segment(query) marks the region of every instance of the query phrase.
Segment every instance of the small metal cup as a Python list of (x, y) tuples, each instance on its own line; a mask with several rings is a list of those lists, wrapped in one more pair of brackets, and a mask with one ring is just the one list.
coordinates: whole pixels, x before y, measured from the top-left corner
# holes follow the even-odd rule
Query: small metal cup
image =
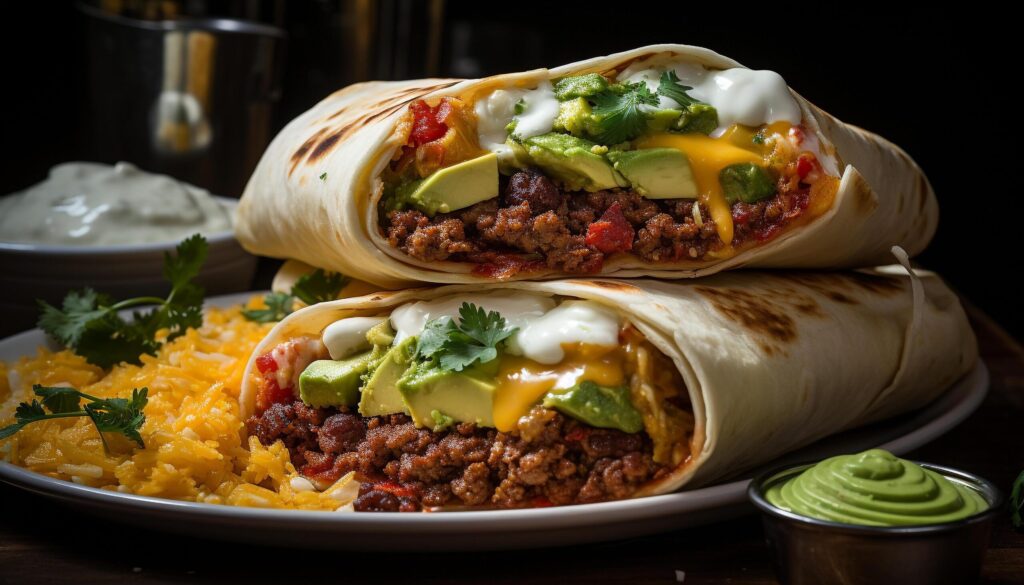
[(113, 163), (125, 159), (150, 172), (163, 173), (207, 189), (216, 194), (238, 198), (270, 139), (273, 109), (279, 98), (283, 64), (285, 32), (275, 27), (255, 22), (218, 18), (183, 19), (150, 21), (120, 16), (83, 2), (78, 5), (87, 22), (89, 99), (87, 145), (91, 160)]
[(963, 585), (976, 582), (989, 541), (993, 522), (1004, 506), (1004, 496), (993, 484), (982, 478), (941, 466), (919, 463), (922, 467), (959, 481), (977, 490), (989, 505), (987, 509), (960, 521), (930, 525), (883, 527), (853, 525), (815, 519), (778, 509), (764, 498), (767, 489), (807, 469), (810, 464), (772, 470), (755, 478), (748, 488), (748, 497), (761, 512), (767, 542), (774, 554), (774, 563), (778, 577), (784, 585), (904, 585), (915, 583), (934, 585)]

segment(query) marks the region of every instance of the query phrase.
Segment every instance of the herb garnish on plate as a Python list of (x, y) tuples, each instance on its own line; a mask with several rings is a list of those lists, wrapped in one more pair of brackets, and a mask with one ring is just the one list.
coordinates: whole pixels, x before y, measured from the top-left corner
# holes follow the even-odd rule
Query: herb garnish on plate
[(340, 273), (331, 273), (318, 268), (312, 273), (301, 276), (292, 287), (290, 293), (271, 293), (264, 296), (263, 301), (267, 308), (262, 309), (247, 309), (242, 311), (243, 316), (250, 321), (261, 323), (269, 323), (281, 320), (295, 310), (294, 305), (297, 299), (308, 305), (334, 300), (345, 286), (350, 282), (349, 278)]
[[(157, 339), (157, 332), (167, 328), (167, 342), (183, 334), (187, 329), (200, 327), (203, 321), (202, 308), (204, 289), (192, 281), (198, 274), (207, 257), (208, 245), (205, 239), (197, 233), (177, 245), (176, 254), (164, 253), (164, 277), (173, 285), (167, 298), (153, 297), (139, 297), (116, 302), (109, 296), (89, 288), (68, 293), (59, 309), (43, 301), (38, 301), (41, 312), (38, 325), (42, 330), (92, 364), (106, 369), (120, 362), (139, 364), (141, 354), (155, 355), (161, 344)], [(149, 312), (135, 312), (130, 322), (119, 315), (118, 311), (145, 305), (157, 305)]]
[[(70, 387), (46, 387), (39, 385), (33, 385), (33, 392), (42, 399), (42, 403), (34, 399), (30, 402), (21, 402), (14, 413), (16, 422), (0, 429), (0, 439), (5, 439), (13, 435), (29, 424), (40, 421), (74, 417), (89, 417), (98, 430), (105, 449), (107, 445), (103, 432), (111, 432), (121, 434), (137, 443), (143, 449), (145, 445), (139, 431), (146, 419), (143, 410), (147, 403), (148, 388), (134, 388), (130, 399), (120, 398), (100, 398), (86, 394)], [(82, 399), (87, 401), (83, 406)]]

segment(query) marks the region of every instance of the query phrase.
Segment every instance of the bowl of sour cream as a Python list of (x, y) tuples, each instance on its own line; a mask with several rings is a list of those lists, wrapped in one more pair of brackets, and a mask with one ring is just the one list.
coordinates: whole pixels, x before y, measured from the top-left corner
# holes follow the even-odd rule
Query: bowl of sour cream
[(913, 583), (960, 585), (977, 581), (995, 517), (1005, 504), (1000, 490), (983, 478), (950, 468), (905, 460), (877, 448), (861, 453), (833, 457), (817, 463), (772, 470), (754, 479), (747, 490), (750, 500), (761, 512), (767, 541), (773, 552), (779, 580), (786, 585), (841, 583), (845, 585), (902, 585)]
[(58, 304), (69, 290), (88, 286), (119, 298), (167, 294), (168, 284), (162, 275), (164, 253), (172, 251), (181, 240), (200, 232), (209, 242), (209, 256), (197, 280), (211, 295), (250, 289), (257, 258), (244, 251), (232, 235), (236, 200), (211, 195), (208, 191), (161, 174), (149, 173), (123, 161), (113, 165), (88, 162), (68, 162), (53, 167), (46, 179), (26, 189), (0, 198), (0, 281), (6, 292), (0, 299), (4, 334), (33, 326), (36, 316), (36, 298)]

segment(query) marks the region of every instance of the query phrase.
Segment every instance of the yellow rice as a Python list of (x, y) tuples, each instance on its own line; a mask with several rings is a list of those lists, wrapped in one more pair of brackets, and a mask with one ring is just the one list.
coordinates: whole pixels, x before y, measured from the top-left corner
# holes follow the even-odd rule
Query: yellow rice
[(32, 385), (71, 386), (97, 397), (128, 397), (133, 388), (149, 387), (146, 421), (141, 431), (146, 447), (140, 448), (123, 437), (106, 434), (111, 451), (107, 452), (94, 425), (85, 417), (33, 423), (0, 444), (0, 453), (4, 460), (45, 475), (95, 487), (148, 496), (218, 504), (278, 508), (324, 510), (347, 509), (357, 484), (346, 477), (325, 492), (312, 491), (310, 483), (298, 475), (282, 442), (266, 447), (253, 437), (246, 440), (244, 424), (240, 418), (237, 401), (244, 369), (252, 350), (272, 326), (249, 322), (240, 315), (241, 307), (207, 310), (204, 325), (163, 346), (157, 356), (142, 356), (142, 365), (119, 364), (106, 373), (70, 351), (53, 352), (40, 347), (36, 356), (10, 364), (0, 363), (0, 427), (14, 422), (13, 413), (19, 402), (33, 400)]

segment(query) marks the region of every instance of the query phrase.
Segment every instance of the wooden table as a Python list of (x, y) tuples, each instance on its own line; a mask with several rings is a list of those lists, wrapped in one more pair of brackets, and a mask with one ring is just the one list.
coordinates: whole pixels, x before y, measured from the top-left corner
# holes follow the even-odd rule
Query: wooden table
[[(0, 584), (45, 583), (123, 583), (130, 584), (243, 582), (249, 584), (278, 583), (375, 583), (487, 583), (504, 584), (541, 583), (599, 583), (666, 584), (678, 582), (677, 571), (684, 571), (686, 585), (707, 584), (761, 585), (775, 583), (758, 518), (753, 515), (717, 525), (620, 542), (549, 550), (486, 553), (397, 555), (335, 552), (307, 552), (204, 541), (127, 528), (116, 523), (98, 520), (4, 485), (0, 489)], [(944, 464), (977, 473), (1008, 489), (1017, 473), (1024, 467), (1024, 349), (985, 315), (972, 308), (971, 315), (992, 380), (991, 392), (975, 415), (947, 435), (911, 454), (913, 458)], [(984, 566), (983, 584), (1024, 584), (1024, 534), (1014, 532), (1005, 514), (998, 522)]]

